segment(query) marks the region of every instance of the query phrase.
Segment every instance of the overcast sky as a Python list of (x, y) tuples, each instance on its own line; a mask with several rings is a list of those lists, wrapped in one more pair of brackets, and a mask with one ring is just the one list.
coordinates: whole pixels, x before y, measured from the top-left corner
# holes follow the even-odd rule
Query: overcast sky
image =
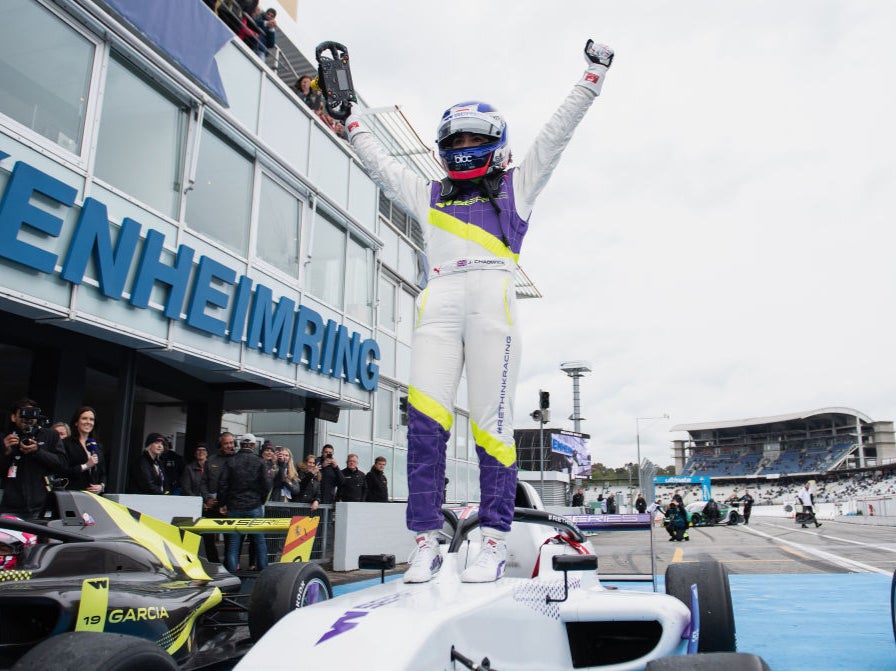
[[(516, 402), (517, 428), (536, 428), (528, 415), (537, 405), (538, 389), (551, 391), (553, 426), (572, 429), (572, 382), (559, 368), (562, 361), (586, 360), (594, 371), (581, 381), (583, 431), (591, 434), (592, 459), (615, 467), (635, 459), (636, 426), (640, 423), (641, 455), (663, 466), (671, 463), (672, 425), (790, 413), (830, 406), (851, 407), (879, 420), (896, 420), (896, 271), (893, 260), (896, 237), (896, 92), (896, 3), (878, 0), (696, 1), (455, 1), (448, 3), (299, 0), (299, 31), (310, 44), (333, 39), (349, 48), (355, 85), (370, 107), (398, 104), (423, 138), (430, 142), (443, 109), (460, 100), (485, 99), (507, 117), (513, 155), (522, 160), (535, 135), (585, 69), (581, 50), (587, 38), (610, 45), (617, 53), (602, 93), (580, 127), (534, 210), (520, 261), (545, 298), (519, 302), (525, 348)], [(672, 419), (639, 421), (666, 413)]]

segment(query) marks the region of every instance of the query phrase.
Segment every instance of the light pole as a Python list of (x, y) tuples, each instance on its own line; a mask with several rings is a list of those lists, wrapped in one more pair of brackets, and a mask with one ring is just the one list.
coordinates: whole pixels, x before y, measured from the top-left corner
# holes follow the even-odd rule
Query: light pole
[(561, 362), (561, 370), (573, 379), (573, 414), (568, 418), (574, 421), (574, 432), (580, 433), (582, 419), (580, 412), (580, 401), (579, 380), (587, 373), (591, 372), (591, 364), (586, 361)]
[(640, 442), (640, 421), (656, 420), (661, 419), (669, 419), (669, 414), (667, 413), (662, 414), (664, 415), (652, 417), (636, 417), (636, 439), (637, 461), (636, 466), (638, 470), (638, 476), (637, 480), (639, 493), (642, 491), (641, 474)]

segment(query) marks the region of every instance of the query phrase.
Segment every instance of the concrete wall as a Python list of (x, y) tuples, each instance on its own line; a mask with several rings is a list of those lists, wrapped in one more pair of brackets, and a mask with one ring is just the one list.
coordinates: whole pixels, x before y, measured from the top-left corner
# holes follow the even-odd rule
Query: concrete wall
[(414, 547), (414, 538), (407, 529), (405, 521), (406, 503), (353, 503), (337, 502), (335, 506), (335, 528), (333, 566), (334, 571), (350, 571), (358, 568), (358, 556), (362, 554), (394, 554), (397, 563), (405, 563)]
[(106, 494), (107, 498), (131, 509), (155, 518), (170, 524), (174, 517), (187, 517), (194, 519), (201, 517), (202, 513), (202, 497), (129, 494)]

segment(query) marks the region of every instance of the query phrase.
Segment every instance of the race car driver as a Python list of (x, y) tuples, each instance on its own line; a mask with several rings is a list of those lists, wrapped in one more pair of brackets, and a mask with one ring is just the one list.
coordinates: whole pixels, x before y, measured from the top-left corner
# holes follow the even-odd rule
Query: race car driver
[(482, 102), (462, 102), (446, 110), (437, 129), (438, 152), (448, 177), (441, 182), (429, 182), (390, 156), (364, 125), (363, 116), (353, 112), (345, 122), (349, 140), (373, 178), (389, 199), (397, 201), (421, 222), (429, 267), (427, 288), (418, 296), (408, 399), (408, 485), (407, 526), (416, 536), (416, 550), (403, 580), (411, 583), (428, 582), (442, 566), (437, 537), (443, 521), (441, 510), (446, 462), (446, 448), (453, 419), (453, 405), (462, 371), (466, 363), (471, 425), (480, 465), (480, 520), (483, 539), (478, 557), (460, 576), (464, 582), (493, 582), (503, 575), (506, 556), (505, 536), (512, 522), (517, 472), (513, 425), (513, 408), (521, 345), (515, 305), (514, 273), (535, 200), (547, 182), (574, 131), (601, 90), (606, 73), (613, 60), (613, 51), (588, 39), (584, 51), (587, 70), (534, 141), (532, 151), (512, 169), (505, 119), (491, 106)]

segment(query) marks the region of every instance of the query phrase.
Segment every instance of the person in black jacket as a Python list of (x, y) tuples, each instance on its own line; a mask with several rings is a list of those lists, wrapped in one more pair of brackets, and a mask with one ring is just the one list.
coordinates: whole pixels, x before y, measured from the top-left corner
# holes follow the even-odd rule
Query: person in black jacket
[(94, 408), (87, 406), (83, 406), (75, 412), (71, 422), (72, 434), (63, 440), (63, 447), (67, 456), (67, 466), (60, 474), (68, 479), (67, 489), (88, 491), (101, 496), (105, 489), (105, 460), (102, 447), (97, 441), (94, 430), (96, 417)]
[(163, 466), (158, 460), (165, 448), (166, 439), (162, 434), (153, 432), (147, 435), (143, 451), (133, 467), (131, 476), (132, 482), (132, 488), (136, 493), (157, 495), (168, 494), (170, 484), (165, 481)]
[[(255, 443), (241, 440), (240, 449), (233, 457), (226, 461), (218, 481), (218, 500), (221, 506), (219, 512), (224, 516), (236, 518), (264, 518), (264, 503), (271, 489), (272, 483), (267, 467), (263, 459), (255, 453)], [(226, 534), (225, 539), (225, 568), (232, 572), (238, 569), (242, 537), (238, 534)], [(267, 545), (263, 533), (256, 536), (254, 566), (260, 571), (268, 566)]]
[[(201, 442), (195, 448), (193, 461), (189, 462), (183, 472), (180, 483), (181, 496), (202, 496), (202, 485), (207, 467), (208, 451), (205, 443)], [(212, 562), (219, 563), (220, 561), (214, 534), (202, 534), (203, 544), (207, 559)], [(203, 517), (208, 516), (209, 509), (203, 496)]]
[(388, 502), (388, 482), (384, 473), (387, 462), (386, 458), (382, 456), (377, 456), (371, 469), (366, 475), (367, 487), (367, 501), (372, 502)]
[(358, 469), (358, 463), (359, 459), (356, 454), (349, 454), (347, 457), (347, 467), (341, 471), (345, 479), (338, 490), (338, 500), (346, 502), (362, 502), (366, 500), (367, 494), (367, 483), (365, 473)]
[(337, 499), (338, 491), (344, 481), (344, 476), (337, 463), (334, 457), (334, 447), (327, 443), (322, 449), (320, 464), (320, 471), (321, 493), (320, 502), (324, 504), (333, 504)]
[(315, 455), (310, 454), (305, 457), (304, 462), (299, 470), (300, 490), (298, 502), (302, 503), (309, 504), (312, 512), (317, 510), (320, 502), (320, 484), (321, 478), (319, 466)]
[(59, 434), (52, 428), (38, 428), (38, 420), (41, 414), (40, 409), (32, 399), (22, 398), (9, 409), (8, 426), (3, 436), (0, 452), (0, 473), (2, 477), (3, 498), (0, 502), (0, 512), (13, 514), (26, 519), (36, 519), (43, 510), (50, 487), (49, 478), (63, 470), (67, 463)]

